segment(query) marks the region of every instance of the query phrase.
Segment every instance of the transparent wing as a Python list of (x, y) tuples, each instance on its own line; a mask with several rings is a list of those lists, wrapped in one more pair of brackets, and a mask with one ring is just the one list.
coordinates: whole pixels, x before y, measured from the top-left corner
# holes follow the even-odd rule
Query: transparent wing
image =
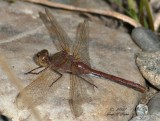
[(96, 87), (97, 89), (97, 87), (94, 83), (94, 81), (88, 76), (84, 75), (80, 75), (80, 76), (85, 82), (84, 83), (88, 92), (91, 94), (93, 94), (95, 92), (94, 87)]
[(73, 49), (73, 54), (75, 58), (76, 56), (76, 59), (80, 60), (89, 65), (90, 65), (89, 60), (90, 62), (89, 53), (89, 39), (88, 41), (89, 37), (89, 25), (87, 20), (84, 20), (84, 22), (79, 24), (77, 31), (76, 38), (76, 42)]
[[(91, 97), (88, 95), (87, 90), (87, 85), (86, 87), (87, 82), (84, 81), (84, 79), (72, 74), (70, 77), (70, 99), (69, 103), (70, 101), (70, 106), (72, 111), (75, 116), (76, 117), (80, 116), (83, 112), (83, 111), (82, 107), (81, 107), (83, 103), (91, 101)], [(72, 72), (76, 72), (76, 68), (72, 67)]]
[[(32, 106), (33, 107), (38, 105), (47, 100), (47, 96), (48, 97), (52, 94), (53, 94), (56, 89), (61, 85), (62, 79), (56, 80), (58, 81), (55, 80), (57, 79), (58, 79), (59, 75), (54, 72), (54, 71), (49, 68), (48, 67), (45, 71), (41, 72), (39, 76), (31, 83), (27, 86), (21, 91), (20, 92), (17, 97), (16, 102), (16, 103), (19, 108), (28, 107)], [(31, 100), (31, 105), (26, 105), (26, 103), (24, 103), (25, 96)], [(51, 85), (52, 83), (54, 84), (51, 87)], [(57, 82), (54, 83), (53, 82), (55, 81)]]
[[(66, 32), (64, 31), (55, 18), (49, 11), (48, 9), (45, 9), (46, 14), (39, 12), (40, 17), (44, 23), (50, 34), (51, 38), (52, 38), (55, 45), (57, 49), (57, 50), (61, 51), (62, 50), (66, 50), (68, 53), (70, 48), (69, 43), (70, 45), (71, 41)], [(56, 36), (58, 40), (55, 40), (55, 34)]]

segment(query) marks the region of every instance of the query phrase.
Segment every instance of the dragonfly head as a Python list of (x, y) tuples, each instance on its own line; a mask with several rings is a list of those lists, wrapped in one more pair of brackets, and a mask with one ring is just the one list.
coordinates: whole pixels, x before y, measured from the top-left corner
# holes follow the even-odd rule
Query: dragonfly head
[(34, 59), (35, 63), (40, 66), (47, 67), (49, 64), (50, 63), (49, 54), (48, 50), (44, 49), (42, 50), (36, 54), (35, 53)]

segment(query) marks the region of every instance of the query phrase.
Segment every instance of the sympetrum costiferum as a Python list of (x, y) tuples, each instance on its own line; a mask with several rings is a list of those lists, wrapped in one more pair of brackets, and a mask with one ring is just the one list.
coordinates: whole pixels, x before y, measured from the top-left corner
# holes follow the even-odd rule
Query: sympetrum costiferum
[[(141, 92), (145, 92), (146, 88), (132, 81), (127, 80), (99, 71), (92, 69), (89, 62), (88, 42), (89, 34), (89, 28), (88, 21), (86, 20), (82, 23), (80, 23), (77, 29), (76, 40), (76, 41), (73, 47), (71, 49), (72, 42), (66, 33), (59, 24), (56, 20), (54, 16), (46, 9), (45, 12), (47, 13), (39, 13), (40, 17), (46, 26), (52, 38), (53, 37), (57, 36), (57, 40), (53, 41), (55, 45), (55, 46), (59, 52), (56, 53), (52, 55), (49, 55), (48, 51), (45, 49), (41, 51), (36, 54), (35, 59), (36, 63), (41, 67), (45, 67), (45, 68), (40, 74), (37, 79), (36, 79), (19, 93), (18, 98), (20, 98), (25, 91), (27, 95), (32, 98), (34, 106), (40, 104), (44, 100), (48, 93), (52, 93), (59, 87), (58, 84), (60, 84), (60, 79), (62, 76), (62, 72), (65, 72), (70, 73), (70, 100), (69, 100), (72, 111), (76, 117), (80, 116), (81, 115), (83, 111), (81, 105), (88, 100), (87, 90), (94, 90), (94, 86), (96, 87), (91, 79), (88, 75), (94, 75), (96, 76), (105, 78), (120, 84)], [(33, 74), (35, 69), (34, 69), (27, 73)]]

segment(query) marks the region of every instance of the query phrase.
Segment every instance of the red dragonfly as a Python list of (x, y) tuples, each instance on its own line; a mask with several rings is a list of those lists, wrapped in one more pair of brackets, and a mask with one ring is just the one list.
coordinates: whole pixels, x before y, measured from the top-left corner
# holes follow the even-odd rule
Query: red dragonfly
[(142, 86), (141, 85), (128, 80), (123, 79), (103, 72), (92, 69), (89, 62), (89, 50), (88, 52), (89, 46), (88, 48), (89, 29), (88, 21), (84, 19), (84, 22), (79, 24), (78, 29), (77, 27), (76, 41), (73, 47), (71, 47), (72, 43), (72, 42), (66, 33), (59, 24), (53, 15), (46, 9), (45, 10), (46, 14), (39, 12), (40, 18), (41, 18), (49, 32), (51, 36), (51, 37), (55, 37), (55, 34), (57, 38), (58, 39), (53, 41), (55, 45), (55, 46), (59, 52), (55, 53), (56, 54), (51, 55), (47, 52), (49, 51), (45, 49), (39, 52), (35, 55), (35, 61), (39, 66), (39, 67), (28, 72), (28, 74), (36, 74), (35, 70), (39, 68), (44, 67), (44, 70), (40, 71), (43, 72), (30, 84), (22, 90), (19, 94), (17, 99), (19, 100), (20, 98), (23, 94), (21, 93), (24, 93), (31, 97), (34, 105), (37, 105), (41, 103), (45, 100), (47, 95), (53, 93), (59, 86), (62, 79), (59, 79), (63, 76), (60, 72), (70, 73), (70, 96), (69, 103), (72, 111), (75, 116), (77, 117), (81, 115), (83, 111), (81, 105), (89, 100), (89, 95), (87, 94), (87, 90), (94, 91), (94, 87), (96, 87), (94, 84), (93, 80), (91, 79), (89, 75), (92, 75), (105, 78), (110, 80), (138, 91), (142, 92), (142, 93), (146, 91), (146, 88)]

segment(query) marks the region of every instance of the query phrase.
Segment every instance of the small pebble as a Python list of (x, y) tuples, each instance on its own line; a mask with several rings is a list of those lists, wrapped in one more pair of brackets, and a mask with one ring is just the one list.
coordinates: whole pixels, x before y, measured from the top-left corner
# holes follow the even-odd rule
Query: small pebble
[(137, 117), (138, 116), (146, 115), (148, 112), (148, 106), (144, 104), (139, 104), (136, 108)]
[(134, 29), (133, 28), (131, 35), (132, 38), (135, 42), (142, 50), (147, 51), (156, 51), (160, 50), (160, 38), (152, 31), (148, 29), (142, 27), (138, 27)]

